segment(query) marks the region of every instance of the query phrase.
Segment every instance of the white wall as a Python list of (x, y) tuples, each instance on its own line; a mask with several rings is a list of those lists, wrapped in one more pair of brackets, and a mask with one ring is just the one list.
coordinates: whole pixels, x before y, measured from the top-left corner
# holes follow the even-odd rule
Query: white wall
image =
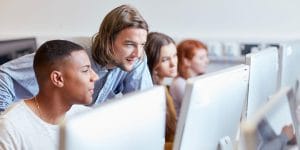
[(263, 39), (279, 40), (300, 39), (300, 8), (300, 0), (163, 0), (101, 0), (0, 0), (0, 38), (15, 36), (91, 36), (96, 33), (103, 18), (110, 10), (119, 5), (125, 3), (131, 4), (138, 8), (150, 26), (150, 30), (163, 32), (172, 36), (176, 39), (187, 38), (214, 39), (265, 40)]

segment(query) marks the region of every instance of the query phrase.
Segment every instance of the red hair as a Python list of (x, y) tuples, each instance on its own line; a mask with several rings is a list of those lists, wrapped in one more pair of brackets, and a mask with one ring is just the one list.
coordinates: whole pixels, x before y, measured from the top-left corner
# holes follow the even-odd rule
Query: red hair
[(187, 67), (184, 62), (184, 59), (192, 60), (197, 50), (205, 50), (206, 52), (208, 51), (206, 45), (199, 41), (200, 40), (188, 39), (190, 40), (185, 40), (179, 43), (177, 47), (178, 63), (178, 75), (186, 79), (188, 78), (187, 71)]

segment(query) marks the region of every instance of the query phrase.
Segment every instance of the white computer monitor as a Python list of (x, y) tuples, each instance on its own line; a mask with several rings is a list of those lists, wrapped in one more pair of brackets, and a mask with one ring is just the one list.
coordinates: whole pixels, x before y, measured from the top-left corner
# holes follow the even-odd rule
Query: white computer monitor
[(194, 78), (188, 79), (186, 86), (186, 91), (184, 96), (175, 136), (174, 150), (197, 150), (201, 149), (206, 150), (217, 150), (220, 140), (226, 139), (229, 137), (234, 142), (239, 126), (244, 103), (246, 102), (248, 84), (249, 66), (245, 65), (238, 65), (226, 69)]
[(298, 149), (300, 149), (300, 76), (298, 76), (296, 81), (297, 82), (291, 87), (295, 89), (293, 91), (288, 93), (288, 98), (289, 102), (290, 106), (289, 104), (291, 110), (291, 114), (293, 121), (295, 125), (296, 134), (298, 146)]
[(268, 97), (269, 96), (274, 93), (278, 90), (278, 80), (279, 76), (278, 67), (278, 49), (274, 47), (269, 47), (271, 48), (262, 49), (262, 50), (255, 53), (247, 54), (246, 57), (246, 64), (250, 66), (249, 85), (247, 105), (247, 109), (245, 113), (247, 113), (245, 115), (247, 118), (252, 116), (257, 110), (257, 109), (267, 101)]
[[(283, 87), (269, 98), (268, 102), (261, 106), (255, 113), (255, 114), (243, 122), (241, 124), (241, 138), (240, 149), (248, 150), (271, 149), (299, 149), (299, 139), (300, 141), (299, 134), (299, 124), (296, 120), (296, 101), (294, 89), (290, 87)], [(283, 127), (292, 123), (294, 130), (294, 136), (296, 137), (293, 144), (289, 144), (284, 142), (281, 143), (279, 139), (283, 139), (283, 136), (279, 137), (282, 131)]]
[(296, 42), (293, 42), (282, 44), (282, 46), (279, 50), (279, 58), (280, 78), (279, 83), (280, 81), (280, 86), (290, 86), (294, 84), (295, 84), (296, 81), (298, 76), (300, 76), (300, 70), (299, 66), (300, 62), (300, 41)]
[(119, 150), (123, 149), (130, 150), (163, 150), (165, 141), (165, 131), (166, 103), (165, 88), (161, 86), (157, 86), (150, 89), (133, 93), (127, 94), (122, 97), (100, 105), (91, 110), (73, 117), (65, 121), (61, 128), (60, 149), (65, 150)]

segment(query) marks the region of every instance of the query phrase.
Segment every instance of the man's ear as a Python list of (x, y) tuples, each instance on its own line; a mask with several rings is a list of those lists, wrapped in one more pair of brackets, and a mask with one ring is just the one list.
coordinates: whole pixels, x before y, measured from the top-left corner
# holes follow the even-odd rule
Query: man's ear
[(55, 71), (57, 70), (53, 71), (52, 71), (50, 75), (51, 80), (52, 84), (53, 84), (58, 87), (63, 87), (64, 83), (64, 80), (61, 72), (59, 71)]

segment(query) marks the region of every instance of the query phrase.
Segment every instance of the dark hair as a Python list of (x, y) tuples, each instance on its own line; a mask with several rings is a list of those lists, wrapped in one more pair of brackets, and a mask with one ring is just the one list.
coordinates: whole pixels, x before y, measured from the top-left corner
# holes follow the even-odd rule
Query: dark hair
[(63, 60), (65, 58), (69, 56), (70, 56), (73, 51), (77, 51), (86, 50), (81, 46), (79, 45), (69, 41), (63, 40), (50, 40), (52, 41), (48, 41), (43, 44), (38, 48), (34, 57), (33, 64), (33, 68), (39, 85), (41, 85), (43, 81), (48, 78), (50, 72), (58, 66), (56, 65), (62, 65), (58, 63)]
[(162, 33), (154, 32), (150, 32), (147, 37), (147, 41), (144, 48), (148, 59), (147, 63), (150, 71), (151, 76), (153, 76), (153, 72), (155, 67), (156, 67), (160, 60), (161, 48), (166, 45), (169, 45), (170, 43), (174, 43), (172, 44), (176, 45), (173, 39), (170, 37)]
[(186, 79), (188, 78), (187, 71), (187, 67), (184, 62), (184, 59), (192, 60), (195, 55), (197, 50), (205, 50), (206, 52), (208, 51), (206, 45), (201, 42), (201, 41), (193, 39), (187, 39), (189, 40), (184, 40), (178, 44), (177, 48), (178, 62), (178, 75)]
[(118, 7), (109, 12), (105, 17), (101, 25), (97, 34), (93, 37), (92, 50), (92, 58), (99, 64), (103, 66), (105, 66), (110, 63), (114, 62), (114, 54), (113, 45), (116, 38), (119, 32), (127, 28), (134, 28), (145, 29), (148, 33), (148, 25), (141, 15), (138, 11), (138, 10), (131, 6), (127, 5), (122, 5)]

